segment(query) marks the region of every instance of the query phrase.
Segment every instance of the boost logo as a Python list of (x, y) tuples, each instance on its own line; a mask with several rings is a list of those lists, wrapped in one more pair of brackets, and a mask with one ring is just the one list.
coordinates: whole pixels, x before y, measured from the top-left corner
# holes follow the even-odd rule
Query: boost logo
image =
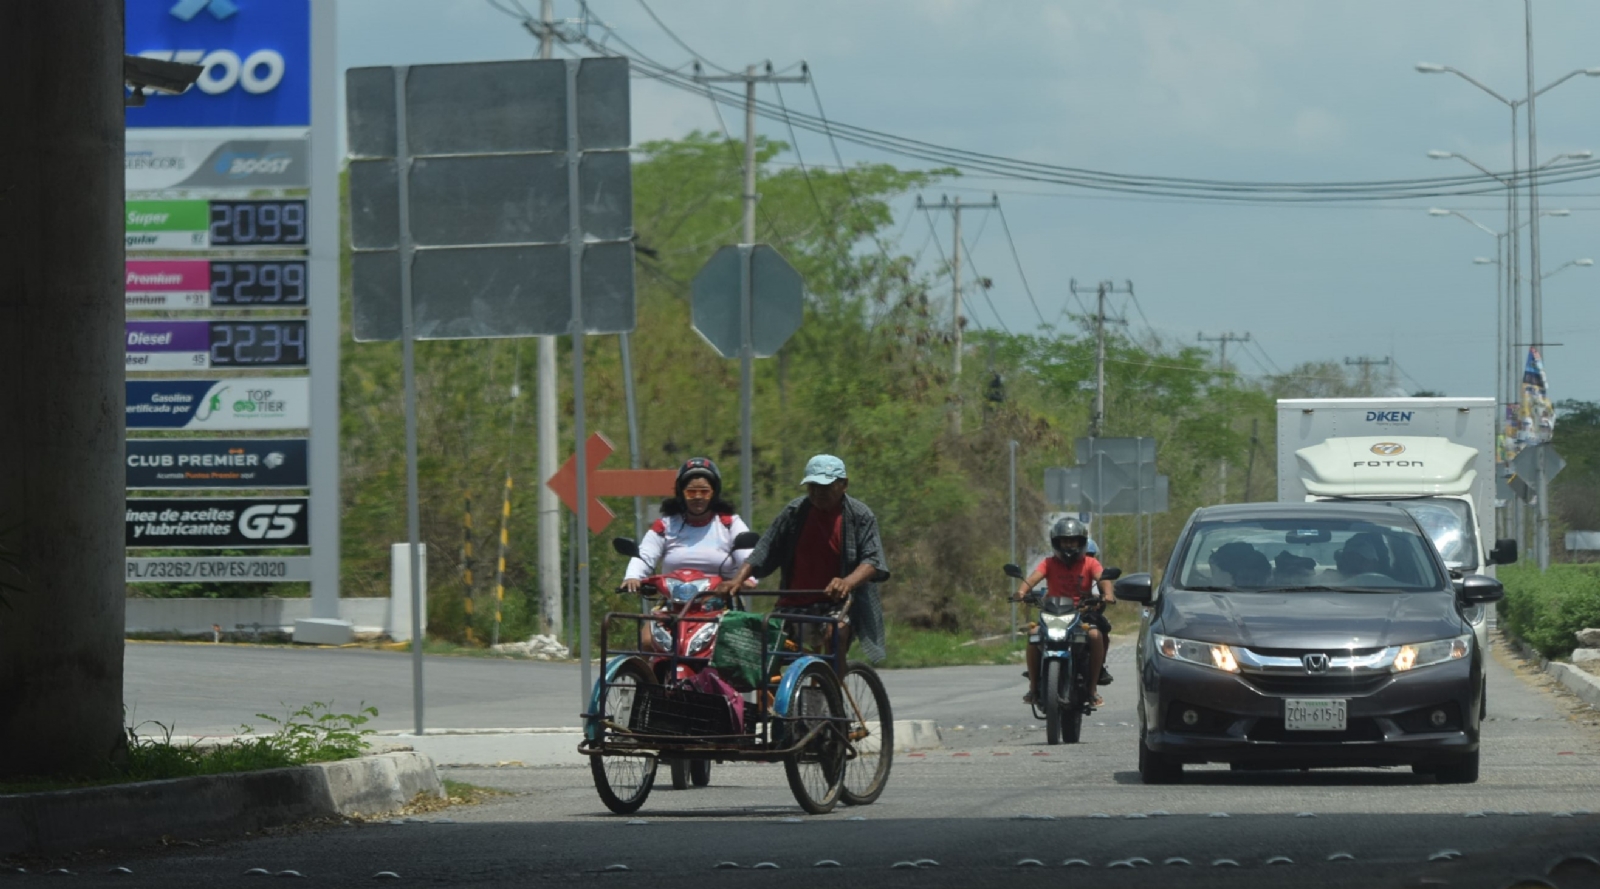
[(1382, 456), (1394, 456), (1405, 452), (1404, 446), (1395, 442), (1382, 442), (1372, 445), (1370, 449), (1372, 453)]

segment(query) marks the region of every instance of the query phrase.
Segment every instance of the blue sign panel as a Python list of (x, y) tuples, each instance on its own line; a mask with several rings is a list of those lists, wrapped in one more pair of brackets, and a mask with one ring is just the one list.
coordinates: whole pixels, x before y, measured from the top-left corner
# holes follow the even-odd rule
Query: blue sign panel
[(145, 106), (127, 108), (127, 128), (198, 127), (310, 126), (310, 0), (124, 0), (126, 51), (131, 54), (206, 66), (196, 85), (180, 96), (148, 94)]

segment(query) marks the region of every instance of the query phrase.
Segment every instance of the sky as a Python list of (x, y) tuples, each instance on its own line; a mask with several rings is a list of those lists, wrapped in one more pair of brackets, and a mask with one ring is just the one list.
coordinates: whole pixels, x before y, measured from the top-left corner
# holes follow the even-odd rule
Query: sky
[[(693, 52), (726, 69), (769, 61), (779, 70), (806, 61), (827, 118), (964, 150), (1118, 173), (1254, 181), (1363, 181), (1471, 174), (1462, 161), (1428, 159), (1429, 150), (1457, 152), (1496, 172), (1510, 169), (1511, 141), (1508, 107), (1456, 76), (1415, 72), (1418, 61), (1454, 66), (1512, 100), (1527, 95), (1522, 0), (988, 0), (593, 0), (590, 11), (619, 37), (656, 61), (676, 68), (693, 57), (648, 15), (652, 11)], [(1473, 262), (1495, 256), (1496, 239), (1456, 216), (1429, 216), (1430, 206), (1462, 212), (1497, 232), (1506, 229), (1506, 200), (1500, 195), (1332, 206), (1238, 205), (1121, 195), (973, 174), (940, 183), (920, 196), (980, 202), (997, 193), (1015, 242), (1015, 257), (994, 213), (964, 213), (963, 234), (971, 265), (995, 285), (967, 311), (976, 326), (1026, 332), (1082, 312), (1069, 287), (1131, 281), (1138, 300), (1114, 299), (1135, 333), (1215, 348), (1197, 336), (1250, 335), (1228, 349), (1229, 366), (1253, 378), (1307, 361), (1392, 357), (1399, 387), (1462, 396), (1491, 396), (1496, 386), (1496, 267)], [(1540, 209), (1573, 211), (1541, 222), (1545, 354), (1551, 397), (1600, 400), (1600, 267), (1562, 266), (1573, 259), (1600, 258), (1600, 180), (1554, 184), (1540, 192)], [(528, 58), (537, 54), (537, 40), (487, 0), (338, 0), (341, 67)], [(1577, 69), (1600, 66), (1600, 4), (1589, 0), (1534, 0), (1535, 88)], [(1579, 76), (1537, 98), (1538, 156), (1600, 148), (1600, 78)], [(636, 76), (632, 99), (635, 143), (721, 128), (710, 100)], [(934, 274), (940, 261), (931, 236), (950, 251), (949, 214), (919, 214), (910, 197), (895, 206), (900, 248)], [(827, 138), (801, 132), (796, 146), (808, 165), (833, 163)], [(930, 165), (839, 141), (844, 161)], [(795, 110), (817, 112), (809, 87), (791, 84), (782, 97)], [(792, 141), (781, 122), (757, 120), (762, 136)], [(577, 0), (555, 0), (558, 19), (579, 16)], [(742, 118), (725, 109), (723, 117), (738, 134)], [(536, 16), (539, 0), (521, 0)]]

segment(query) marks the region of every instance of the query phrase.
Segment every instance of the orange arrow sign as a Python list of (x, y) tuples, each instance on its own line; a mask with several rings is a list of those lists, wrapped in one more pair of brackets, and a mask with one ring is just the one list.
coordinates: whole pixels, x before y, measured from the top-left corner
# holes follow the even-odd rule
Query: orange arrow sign
[[(588, 478), (587, 493), (590, 500), (587, 520), (590, 533), (600, 534), (616, 516), (598, 497), (669, 496), (675, 493), (677, 472), (673, 470), (602, 470), (598, 468), (614, 451), (614, 446), (603, 434), (596, 432), (584, 443)], [(574, 514), (578, 511), (576, 453), (545, 483)]]

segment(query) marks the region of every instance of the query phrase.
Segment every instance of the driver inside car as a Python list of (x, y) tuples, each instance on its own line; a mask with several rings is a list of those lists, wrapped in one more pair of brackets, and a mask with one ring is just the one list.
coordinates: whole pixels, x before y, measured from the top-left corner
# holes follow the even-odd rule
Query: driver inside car
[(1376, 542), (1370, 533), (1355, 534), (1347, 541), (1344, 547), (1335, 553), (1335, 563), (1340, 574), (1348, 580), (1363, 574), (1372, 573), (1384, 573), (1384, 563)]

